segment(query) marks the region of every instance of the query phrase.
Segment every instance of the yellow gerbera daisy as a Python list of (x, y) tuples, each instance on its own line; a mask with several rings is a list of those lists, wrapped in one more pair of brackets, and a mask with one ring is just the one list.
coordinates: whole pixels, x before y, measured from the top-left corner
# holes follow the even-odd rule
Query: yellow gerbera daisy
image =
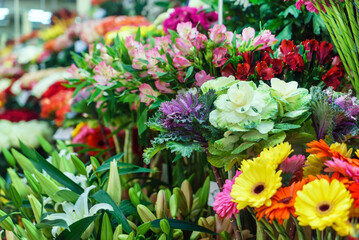
[(237, 208), (242, 209), (247, 206), (259, 208), (263, 205), (270, 206), (271, 202), (270, 198), (275, 194), (278, 188), (282, 185), (281, 180), (281, 171), (276, 172), (271, 165), (266, 164), (256, 160), (254, 161), (247, 161), (246, 164), (245, 171), (235, 179), (235, 183), (232, 187), (231, 194), (233, 201), (237, 203)]
[(342, 155), (349, 158), (351, 157), (353, 150), (351, 147), (348, 151), (347, 146), (345, 143), (334, 143), (330, 145), (330, 149), (338, 152)]
[(316, 176), (316, 175), (320, 174), (324, 165), (325, 159), (319, 158), (314, 154), (312, 154), (308, 156), (307, 159), (305, 163), (305, 167), (303, 169), (303, 174), (306, 178), (307, 177), (310, 175)]
[(241, 164), (241, 171), (245, 171), (245, 169), (249, 168), (251, 164), (255, 161), (261, 162), (261, 163), (265, 164), (270, 165), (275, 169), (277, 169), (278, 165), (282, 163), (293, 151), (290, 144), (287, 142), (276, 145), (275, 147), (266, 148), (261, 152), (259, 157), (255, 158), (252, 160), (243, 160)]
[(351, 198), (350, 192), (345, 188), (344, 184), (335, 179), (330, 183), (325, 179), (319, 179), (308, 183), (304, 186), (302, 191), (298, 191), (295, 205), (296, 213), (298, 217), (299, 224), (303, 226), (309, 225), (312, 229), (317, 229), (322, 230), (329, 227), (343, 226), (348, 221), (350, 209), (353, 201)]

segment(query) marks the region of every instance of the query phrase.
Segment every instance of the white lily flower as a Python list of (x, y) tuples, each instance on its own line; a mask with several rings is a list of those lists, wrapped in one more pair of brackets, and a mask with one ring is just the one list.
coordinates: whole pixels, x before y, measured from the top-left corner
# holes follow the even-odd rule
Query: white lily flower
[[(88, 196), (90, 191), (96, 187), (93, 185), (85, 189), (84, 193), (82, 193), (78, 199), (75, 204), (67, 202), (62, 203), (62, 206), (64, 213), (56, 213), (46, 216), (45, 220), (46, 219), (51, 220), (56, 220), (60, 219), (64, 220), (67, 224), (69, 226), (75, 222), (87, 217), (95, 215), (99, 210), (106, 210), (113, 211), (113, 207), (106, 203), (100, 203), (93, 206), (89, 209), (88, 204)], [(60, 227), (54, 227), (52, 230), (52, 234), (54, 237), (64, 230)], [(91, 228), (91, 226), (88, 227)]]

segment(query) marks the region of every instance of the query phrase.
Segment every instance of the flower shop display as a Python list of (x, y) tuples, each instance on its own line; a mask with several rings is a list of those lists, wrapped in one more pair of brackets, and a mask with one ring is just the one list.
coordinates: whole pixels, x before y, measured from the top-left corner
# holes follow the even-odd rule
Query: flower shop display
[[(155, 3), (164, 11), (153, 23), (143, 16), (110, 16), (113, 11), (149, 12), (141, 1), (123, 2), (94, 1), (93, 5), (107, 9), (107, 16), (101, 19), (74, 20), (74, 13), (64, 10), (55, 13), (52, 27), (22, 37), (20, 46), (9, 44), (1, 51), (0, 88), (0, 236), (9, 239), (96, 239), (105, 240), (160, 239), (225, 240), (266, 239), (337, 240), (358, 238), (359, 176), (358, 124), (359, 106), (353, 65), (357, 56), (349, 50), (355, 41), (355, 22), (357, 6), (345, 1), (311, 1), (287, 2), (278, 7), (275, 2), (251, 1), (224, 2), (224, 25), (218, 25), (217, 5), (210, 1), (190, 1), (185, 5), (178, 1)], [(327, 27), (336, 22), (341, 32), (332, 27), (329, 32), (335, 40), (317, 36), (324, 26), (321, 17)], [(240, 6), (240, 15), (231, 13)], [(319, 14), (303, 11), (303, 6)]]

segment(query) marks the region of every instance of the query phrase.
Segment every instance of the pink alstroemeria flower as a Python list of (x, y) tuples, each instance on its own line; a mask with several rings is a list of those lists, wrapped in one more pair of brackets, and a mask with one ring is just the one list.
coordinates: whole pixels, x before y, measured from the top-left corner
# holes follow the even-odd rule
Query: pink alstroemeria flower
[(149, 84), (145, 83), (144, 83), (139, 86), (140, 95), (140, 101), (144, 103), (146, 103), (147, 106), (150, 105), (151, 102), (155, 101), (156, 97), (159, 96), (159, 92), (155, 91)]

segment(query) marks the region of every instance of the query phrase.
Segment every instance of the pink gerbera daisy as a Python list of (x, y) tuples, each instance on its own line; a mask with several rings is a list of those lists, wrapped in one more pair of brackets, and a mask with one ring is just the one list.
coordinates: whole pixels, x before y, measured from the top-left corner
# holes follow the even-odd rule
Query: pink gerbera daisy
[(236, 174), (232, 180), (227, 179), (223, 187), (223, 191), (217, 194), (215, 198), (215, 200), (213, 204), (213, 208), (216, 212), (220, 218), (230, 218), (233, 213), (236, 217), (236, 214), (240, 212), (237, 208), (237, 203), (236, 203), (232, 201), (233, 199), (230, 194), (233, 186), (235, 182), (235, 179), (242, 173), (239, 171), (237, 171)]

